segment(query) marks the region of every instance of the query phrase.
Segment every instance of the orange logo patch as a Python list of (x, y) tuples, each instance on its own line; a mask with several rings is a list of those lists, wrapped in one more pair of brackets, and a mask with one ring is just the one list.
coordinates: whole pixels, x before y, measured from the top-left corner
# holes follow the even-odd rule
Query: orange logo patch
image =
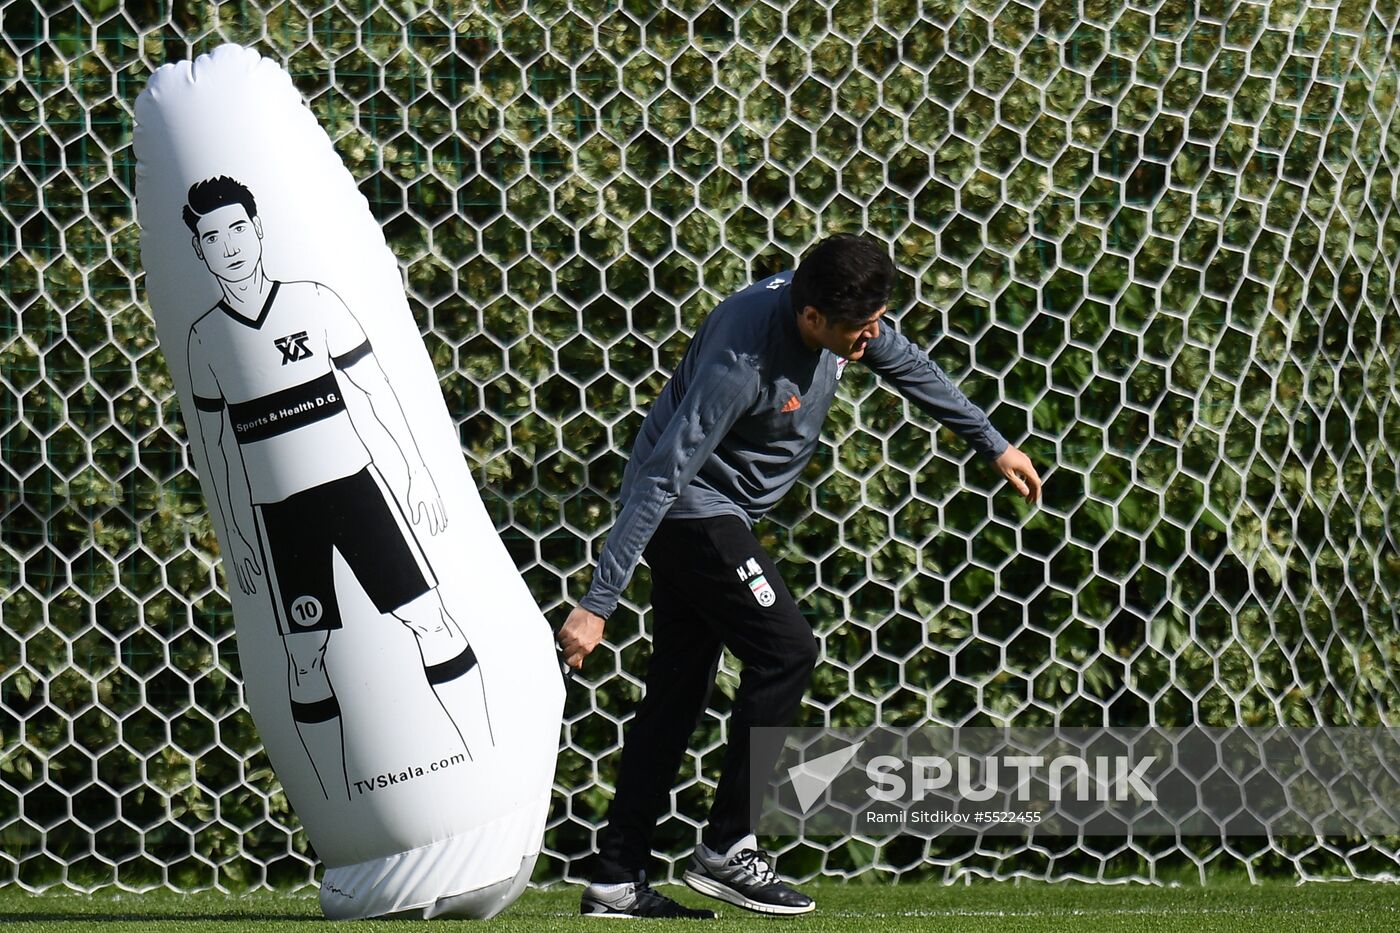
[(801, 407), (801, 403), (798, 397), (794, 395), (782, 406), (781, 411), (784, 413), (789, 413), (797, 410)]

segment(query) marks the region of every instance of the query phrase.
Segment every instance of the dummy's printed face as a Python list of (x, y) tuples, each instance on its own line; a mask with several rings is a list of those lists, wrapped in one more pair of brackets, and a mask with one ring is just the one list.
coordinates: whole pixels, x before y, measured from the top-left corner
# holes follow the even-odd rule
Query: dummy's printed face
[(880, 320), (887, 311), (887, 307), (882, 307), (872, 316), (864, 322), (829, 321), (821, 316), (821, 322), (816, 331), (818, 340), (824, 347), (837, 355), (850, 360), (859, 360), (864, 354), (868, 342), (878, 337), (880, 330)]
[(220, 207), (198, 219), (198, 233), (194, 240), (195, 251), (214, 275), (223, 281), (234, 282), (242, 281), (253, 274), (261, 258), (262, 234), (260, 221), (255, 218), (250, 219), (244, 207), (238, 203)]

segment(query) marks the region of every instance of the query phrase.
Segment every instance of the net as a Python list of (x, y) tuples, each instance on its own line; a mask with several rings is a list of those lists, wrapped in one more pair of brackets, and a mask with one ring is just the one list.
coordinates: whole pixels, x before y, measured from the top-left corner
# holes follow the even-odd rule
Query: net
[[(299, 886), (315, 879), (315, 858), (268, 766), (243, 703), (224, 576), (144, 300), (133, 211), (132, 104), (154, 67), (233, 39), (286, 64), (382, 222), (486, 503), (537, 599), (556, 619), (585, 586), (635, 430), (696, 325), (720, 298), (753, 278), (788, 267), (817, 236), (862, 228), (888, 241), (899, 267), (894, 316), (1048, 474), (1045, 504), (1031, 512), (955, 437), (852, 366), (805, 480), (759, 529), (820, 636), (823, 652), (802, 724), (1393, 724), (1400, 683), (1398, 504), (1400, 341), (1396, 2), (842, 1), (830, 4), (625, 1), (220, 3), (7, 0), (0, 8), (0, 467), (4, 530), (0, 558), (0, 880), (30, 888)], [(1384, 838), (1093, 838), (1033, 840), (775, 839), (788, 875), (1170, 879), (1229, 869), (1313, 877), (1393, 875), (1400, 840)], [(649, 642), (643, 570), (569, 703), (553, 812), (536, 881), (576, 877), (602, 820)], [(728, 658), (657, 843), (677, 875), (720, 762), (737, 668)]]

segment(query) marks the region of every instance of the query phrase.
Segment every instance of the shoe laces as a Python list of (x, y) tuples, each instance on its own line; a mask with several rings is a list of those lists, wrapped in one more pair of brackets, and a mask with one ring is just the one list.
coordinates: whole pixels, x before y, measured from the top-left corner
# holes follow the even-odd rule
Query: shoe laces
[(770, 885), (779, 883), (780, 879), (776, 872), (764, 857), (761, 852), (755, 849), (745, 849), (729, 860), (731, 864), (746, 871), (761, 885)]
[(634, 893), (637, 905), (654, 906), (670, 904), (671, 900), (661, 893), (654, 890), (644, 879), (635, 884)]

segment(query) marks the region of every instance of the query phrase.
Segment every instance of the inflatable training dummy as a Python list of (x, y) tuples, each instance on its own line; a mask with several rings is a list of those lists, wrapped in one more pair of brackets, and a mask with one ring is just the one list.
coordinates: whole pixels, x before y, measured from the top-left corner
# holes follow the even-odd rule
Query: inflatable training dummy
[(320, 899), (327, 917), (490, 916), (507, 906), (525, 886), (540, 848), (555, 764), (564, 692), (549, 630), (486, 513), (461, 454), (435, 375), (403, 293), (399, 269), (363, 197), (284, 70), (252, 51), (228, 44), (204, 57), (160, 68), (136, 102), (137, 205), (148, 296), (221, 546), (249, 706), (276, 773), (325, 867)]

